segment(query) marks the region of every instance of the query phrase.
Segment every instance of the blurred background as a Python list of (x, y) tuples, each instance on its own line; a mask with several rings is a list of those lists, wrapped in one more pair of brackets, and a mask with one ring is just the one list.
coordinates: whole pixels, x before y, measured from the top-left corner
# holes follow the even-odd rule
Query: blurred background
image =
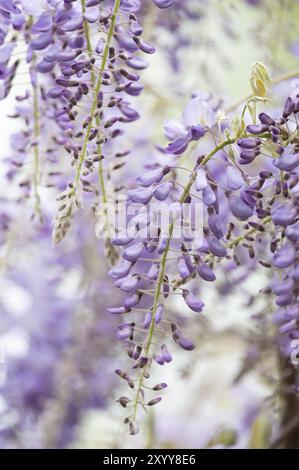
[[(12, 151), (14, 140), (7, 138), (19, 130), (19, 121), (8, 117), (14, 113), (14, 95), (23, 94), (28, 80), (27, 71), (20, 69), (14, 83), (13, 93), (0, 104), (1, 125), (0, 214), (0, 446), (6, 448), (145, 448), (266, 447), (278, 426), (280, 400), (278, 391), (279, 359), (276, 347), (272, 344), (268, 317), (272, 307), (255, 295), (266, 281), (264, 272), (223, 269), (219, 273), (217, 283), (205, 288), (206, 315), (194, 328), (193, 334), (197, 339), (197, 349), (191, 354), (174, 349), (174, 361), (159, 371), (158, 381), (163, 380), (169, 384), (164, 401), (144, 416), (141, 432), (136, 436), (128, 436), (123, 420), (124, 414), (115, 401), (122, 392), (122, 385), (113, 371), (127, 361), (115, 339), (116, 323), (104, 310), (116, 303), (118, 294), (107, 274), (108, 268), (101, 244), (95, 235), (93, 215), (83, 210), (77, 214), (70, 235), (57, 247), (51, 243), (52, 220), (55, 210), (55, 190), (43, 187), (41, 195), (46, 211), (43, 224), (31, 219), (29, 210), (18, 204), (17, 190), (8, 184), (6, 160)], [(299, 3), (294, 0), (186, 0), (167, 10), (160, 10), (145, 1), (143, 13), (144, 38), (156, 46), (158, 52), (148, 59), (149, 67), (141, 74), (145, 92), (133, 102), (142, 117), (133, 124), (125, 138), (132, 149), (127, 171), (133, 177), (156, 152), (155, 145), (164, 145), (163, 122), (167, 119), (180, 119), (183, 108), (194, 91), (207, 91), (226, 109), (250, 92), (249, 80), (251, 65), (255, 60), (265, 63), (273, 78), (299, 67)], [(272, 107), (279, 106), (288, 94), (289, 81), (273, 88)], [(173, 302), (170, 308), (183, 314), (184, 304)]]

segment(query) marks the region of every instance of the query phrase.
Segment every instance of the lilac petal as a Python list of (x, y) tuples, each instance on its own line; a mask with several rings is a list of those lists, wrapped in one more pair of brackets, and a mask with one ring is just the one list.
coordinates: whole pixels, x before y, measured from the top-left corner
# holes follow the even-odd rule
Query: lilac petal
[(239, 139), (238, 144), (241, 148), (248, 149), (252, 149), (259, 145), (261, 142), (261, 140), (257, 138), (241, 138), (243, 139)]
[(218, 257), (225, 257), (227, 253), (227, 251), (224, 245), (215, 237), (210, 235), (207, 240), (208, 244), (209, 251), (213, 254)]
[(275, 121), (266, 113), (262, 112), (263, 113), (260, 113), (258, 117), (259, 117), (260, 122), (266, 125), (266, 126), (275, 125)]
[(198, 125), (194, 126), (196, 125), (191, 126), (191, 130), (190, 128), (191, 134), (191, 140), (197, 141), (198, 140), (202, 137), (204, 136), (207, 131), (207, 129), (203, 126), (199, 124)]
[(158, 7), (162, 9), (170, 7), (173, 3), (173, 0), (152, 0), (154, 4)]
[(37, 64), (36, 67), (37, 72), (42, 73), (47, 73), (54, 69), (55, 63), (56, 62), (50, 62), (43, 60)]
[(140, 0), (122, 0), (121, 2), (120, 9), (124, 11), (133, 12), (137, 12), (140, 8), (141, 4)]
[(256, 147), (249, 149), (242, 149), (241, 154), (240, 152), (240, 157), (244, 159), (244, 160), (248, 160), (248, 162), (251, 162), (260, 152), (260, 147), (256, 146), (258, 147)]
[(246, 128), (247, 132), (251, 134), (260, 134), (264, 132), (268, 131), (268, 127), (264, 125), (248, 125)]
[(202, 196), (204, 204), (208, 206), (213, 205), (216, 201), (216, 197), (215, 193), (210, 186), (209, 184), (208, 186), (203, 189), (202, 192)]
[(183, 336), (180, 336), (177, 341), (176, 341), (179, 346), (183, 349), (189, 351), (190, 351), (196, 348), (193, 342), (187, 338)]
[(253, 189), (242, 189), (240, 193), (240, 196), (243, 201), (247, 204), (253, 208), (256, 204), (256, 201), (255, 196), (252, 190)]
[(159, 403), (162, 399), (162, 397), (155, 397), (154, 399), (150, 400), (147, 404), (147, 406), (153, 406)]
[(140, 296), (138, 293), (132, 292), (124, 301), (124, 307), (127, 309), (129, 309), (133, 307), (138, 304), (140, 300)]
[(70, 32), (82, 29), (83, 23), (83, 18), (80, 16), (79, 16), (71, 19), (65, 23), (61, 26), (61, 29), (66, 32)]
[(201, 262), (198, 267), (197, 270), (198, 273), (201, 278), (207, 281), (212, 282), (216, 280), (216, 277), (213, 271), (207, 263)]
[(242, 175), (238, 169), (232, 166), (228, 166), (226, 169), (226, 184), (229, 189), (235, 190), (239, 189), (245, 185), (244, 180), (242, 176)]
[(169, 386), (165, 383), (160, 383), (156, 385), (152, 388), (154, 391), (158, 391), (163, 390)]
[(45, 32), (50, 30), (52, 26), (53, 20), (53, 19), (52, 15), (46, 12), (42, 14), (41, 14), (36, 23), (33, 25), (31, 30), (33, 34), (35, 34), (41, 32)]
[(58, 87), (54, 87), (50, 89), (47, 94), (50, 98), (59, 98), (57, 97), (61, 96), (62, 90), (62, 88)]
[(129, 82), (125, 87), (125, 89), (126, 93), (132, 96), (139, 96), (142, 91), (144, 88), (144, 87), (141, 83), (133, 82)]
[(140, 116), (138, 112), (131, 107), (130, 106), (121, 104), (119, 107), (120, 110), (124, 115), (127, 119), (126, 122), (130, 121), (131, 122), (136, 120), (139, 119)]
[(299, 265), (294, 269), (292, 270), (291, 275), (294, 280), (294, 281), (298, 283), (299, 281)]
[(137, 344), (134, 349), (132, 356), (134, 360), (137, 360), (139, 358), (142, 351), (142, 347), (141, 346)]
[(127, 51), (132, 53), (137, 51), (138, 47), (136, 43), (133, 39), (134, 38), (127, 37), (126, 33), (123, 28), (122, 28), (118, 26), (114, 30), (119, 34), (116, 34), (115, 38), (121, 48), (126, 50)]
[(0, 65), (0, 80), (4, 80), (8, 77), (10, 76), (10, 71), (5, 65), (1, 64)]
[(154, 189), (152, 188), (148, 188), (146, 189), (137, 189), (128, 191), (128, 195), (132, 202), (138, 203), (147, 204), (151, 199), (153, 195)]
[[(70, 88), (79, 86), (79, 82), (75, 80), (68, 80), (61, 78), (59, 78), (55, 80), (57, 84), (67, 88)], [(70, 96), (70, 92), (66, 92), (69, 93)]]
[(146, 211), (144, 212), (139, 212), (130, 220), (129, 227), (131, 231), (133, 227), (136, 232), (145, 228), (149, 225), (150, 221), (150, 216)]
[(126, 61), (126, 64), (130, 67), (137, 70), (142, 70), (147, 68), (148, 67), (148, 63), (143, 59), (139, 57), (132, 57)]
[(293, 295), (292, 291), (285, 294), (283, 294), (277, 297), (275, 303), (279, 306), (285, 306), (290, 305), (293, 301)]
[(16, 6), (12, 0), (0, 0), (0, 9), (7, 13), (20, 14), (21, 12), (21, 10)]
[(251, 217), (253, 214), (253, 209), (241, 199), (237, 196), (230, 196), (228, 201), (229, 203), (229, 207), (234, 216), (238, 219), (244, 221)]
[(270, 286), (275, 295), (282, 295), (286, 293), (292, 289), (294, 285), (294, 283), (292, 279), (288, 279), (281, 282), (277, 282), (279, 281), (272, 282)]
[(173, 141), (179, 138), (186, 138), (188, 133), (188, 132), (184, 125), (178, 121), (172, 120), (166, 120), (164, 124), (164, 128), (165, 136), (171, 141)]
[(78, 53), (77, 51), (68, 50), (64, 50), (58, 54), (57, 60), (62, 62), (66, 61), (66, 62), (74, 60), (77, 57)]
[(291, 171), (298, 167), (299, 165), (299, 153), (295, 154), (289, 154), (285, 153), (280, 156), (273, 161), (273, 165), (283, 171)]
[(293, 207), (289, 204), (283, 204), (285, 205), (281, 205), (273, 210), (272, 215), (272, 219), (274, 224), (286, 227), (291, 224), (294, 220), (296, 216), (297, 213), (294, 207)]
[(285, 103), (283, 111), (283, 117), (287, 117), (295, 111), (295, 104), (290, 97), (288, 97)]
[(243, 159), (242, 154), (241, 152), (240, 157), (238, 163), (241, 165), (247, 165), (253, 161), (255, 160), (256, 156), (253, 156), (249, 158), (249, 157), (244, 158)]
[(128, 261), (122, 261), (122, 262), (115, 266), (110, 270), (108, 274), (114, 279), (119, 279), (125, 277), (129, 272), (132, 266), (132, 263)]
[(143, 31), (143, 27), (136, 21), (131, 21), (130, 26), (130, 30), (134, 37), (135, 36), (139, 36), (141, 35)]
[(155, 354), (154, 353), (153, 358), (156, 362), (156, 363), (160, 365), (164, 365), (164, 361), (165, 362), (162, 356)]
[(167, 298), (169, 294), (170, 290), (169, 284), (168, 283), (168, 279), (166, 280), (167, 282), (163, 282), (163, 287), (162, 289), (164, 298)]
[(191, 273), (189, 269), (183, 256), (180, 256), (178, 259), (177, 266), (178, 264), (178, 269), (180, 276), (184, 279), (188, 277)]
[(152, 280), (156, 280), (158, 277), (160, 269), (160, 267), (159, 263), (153, 263), (151, 267), (147, 273), (147, 275), (148, 279)]
[(135, 37), (134, 36), (134, 40), (136, 44), (141, 51), (145, 53), (151, 54), (155, 53), (156, 49), (149, 43), (140, 39), (141, 38)]
[(183, 349), (188, 350), (193, 350), (195, 347), (193, 343), (188, 339), (183, 336), (181, 332), (178, 328), (175, 323), (171, 323), (171, 326), (172, 336), (175, 342), (180, 345)]
[(296, 224), (286, 228), (285, 235), (286, 233), (287, 238), (295, 243), (298, 241), (299, 237), (299, 223)]
[(221, 239), (223, 236), (224, 235), (220, 218), (220, 216), (215, 214), (213, 214), (208, 217), (208, 225), (212, 233), (219, 239)]
[(160, 201), (164, 201), (168, 196), (170, 192), (173, 187), (173, 185), (171, 182), (167, 182), (161, 184), (155, 188), (154, 195), (155, 198)]
[(113, 245), (118, 246), (123, 246), (129, 244), (133, 239), (132, 237), (126, 234), (125, 235), (119, 234), (121, 235), (118, 235), (114, 238), (112, 240)]
[(117, 339), (122, 340), (127, 339), (131, 336), (132, 332), (132, 329), (130, 328), (126, 328), (119, 331), (117, 331), (116, 336)]
[(172, 361), (172, 357), (170, 353), (165, 344), (164, 343), (161, 347), (161, 353), (164, 360), (164, 361), (168, 363)]
[(200, 124), (206, 126), (210, 128), (215, 124), (216, 120), (215, 114), (212, 109), (210, 105), (200, 97), (198, 96), (190, 101), (186, 106), (183, 113), (183, 123), (187, 128), (191, 128), (192, 126), (196, 126)]
[(140, 256), (144, 248), (144, 243), (142, 242), (137, 241), (132, 245), (125, 249), (124, 253), (123, 254), (123, 258), (126, 260), (133, 262), (137, 261), (137, 260)]
[(169, 172), (171, 168), (167, 167), (163, 167), (165, 168), (159, 168), (149, 171), (148, 172), (138, 176), (135, 179), (136, 181), (140, 186), (147, 187), (151, 186), (154, 183), (159, 183), (165, 174)]
[(97, 22), (100, 16), (100, 12), (98, 8), (91, 8), (85, 11), (84, 17), (89, 23), (93, 23)]
[(148, 329), (150, 325), (152, 320), (152, 312), (147, 312), (145, 315), (143, 323), (143, 328)]
[(199, 299), (187, 290), (184, 290), (183, 292), (183, 296), (186, 303), (190, 309), (198, 313), (200, 313), (205, 305), (204, 302)]
[(177, 139), (173, 142), (169, 144), (168, 145), (165, 149), (166, 152), (170, 154), (180, 155), (181, 154), (185, 151), (188, 145), (189, 141), (190, 140), (186, 137), (182, 138), (179, 138)]
[(61, 46), (58, 44), (54, 44), (48, 48), (44, 57), (44, 61), (45, 60), (49, 62), (57, 60), (58, 56), (61, 51)]
[(277, 250), (273, 257), (273, 264), (275, 267), (283, 269), (289, 266), (294, 262), (296, 255), (295, 249), (294, 249), (293, 245), (286, 243), (286, 244), (282, 246), (279, 250)]
[(95, 48), (95, 52), (98, 54), (101, 54), (103, 51), (105, 46), (105, 42), (104, 38), (100, 38), (97, 43)]
[(155, 315), (155, 321), (157, 325), (160, 323), (163, 315), (164, 309), (162, 304), (158, 304)]
[(114, 308), (107, 308), (107, 311), (112, 314), (121, 314), (126, 313), (126, 309), (123, 307), (118, 307)]
[(139, 282), (139, 278), (136, 276), (132, 276), (120, 281), (120, 286), (119, 286), (123, 291), (127, 292), (131, 292), (136, 289), (137, 286)]
[(297, 322), (296, 320), (291, 320), (290, 322), (286, 323), (279, 328), (279, 332), (283, 334), (285, 334), (289, 333), (296, 328)]
[(168, 238), (166, 237), (162, 237), (160, 240), (159, 244), (157, 248), (158, 253), (161, 254), (164, 252), (168, 243)]
[(0, 45), (0, 63), (2, 64), (6, 63), (9, 59), (13, 50), (16, 46), (16, 44), (14, 43), (9, 43), (5, 44), (4, 43), (1, 47)]
[(195, 268), (193, 264), (189, 255), (190, 254), (184, 253), (183, 256), (184, 259), (187, 267), (188, 267), (190, 274), (194, 272), (195, 270)]
[(200, 191), (206, 188), (208, 184), (205, 170), (203, 169), (199, 169), (197, 173), (196, 179), (195, 182), (195, 187), (197, 191)]
[(41, 34), (35, 39), (31, 42), (31, 48), (34, 50), (42, 50), (49, 46), (52, 42), (52, 34), (47, 32)]

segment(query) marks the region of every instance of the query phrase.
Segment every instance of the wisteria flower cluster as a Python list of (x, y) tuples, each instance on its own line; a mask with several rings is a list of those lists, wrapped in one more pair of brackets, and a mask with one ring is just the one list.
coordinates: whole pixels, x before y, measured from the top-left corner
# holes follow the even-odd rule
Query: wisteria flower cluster
[[(253, 63), (249, 79), (250, 93), (234, 104), (215, 90), (179, 90), (174, 99), (148, 82), (149, 72), (163, 59), (172, 75), (169, 82), (187, 74), (180, 67), (180, 61), (192, 42), (178, 19), (195, 24), (205, 19), (205, 2), (170, 0), (50, 0), (41, 1), (0, 0), (0, 96), (3, 101), (14, 96), (14, 110), (9, 116), (15, 128), (10, 138), (10, 150), (4, 161), (5, 183), (9, 189), (1, 204), (1, 251), (9, 258), (12, 243), (20, 250), (21, 234), (32, 251), (36, 242), (42, 252), (34, 257), (37, 271), (31, 284), (28, 266), (18, 269), (8, 262), (7, 277), (28, 291), (47, 291), (47, 301), (38, 295), (39, 318), (27, 327), (29, 334), (27, 355), (8, 364), (14, 379), (7, 378), (1, 386), (0, 393), (5, 397), (7, 421), (2, 438), (8, 446), (28, 432), (28, 420), (37, 419), (38, 427), (33, 439), (43, 447), (65, 447), (75, 439), (77, 425), (84, 410), (105, 407), (109, 398), (107, 390), (124, 389), (115, 400), (125, 413), (124, 420), (131, 435), (137, 434), (143, 422), (142, 416), (161, 402), (167, 392), (167, 366), (179, 353), (192, 359), (202, 339), (199, 328), (209, 322), (207, 291), (222, 299), (228, 294), (231, 273), (236, 273), (236, 286), (244, 286), (251, 273), (259, 273), (264, 282), (254, 295), (269, 308), (270, 315), (254, 314), (259, 328), (245, 362), (250, 370), (269, 346), (277, 349), (282, 371), (281, 388), (293, 411), (298, 409), (299, 301), (299, 138), (298, 133), (299, 87), (298, 70), (277, 74), (259, 60)], [(78, 291), (67, 302), (59, 294), (63, 277), (73, 279), (79, 275)], [(17, 241), (12, 239), (18, 218), (29, 221), (29, 232), (18, 228)], [(146, 117), (147, 99), (157, 100), (157, 116)], [(12, 417), (12, 426), (7, 408), (23, 410), (28, 419), (24, 425), (18, 413)], [(21, 94), (13, 94), (18, 76), (25, 76)], [(263, 2), (242, 2), (242, 8), (263, 8)], [(164, 122), (164, 138), (153, 122), (161, 117)], [(177, 34), (174, 48), (162, 42), (172, 34)], [(291, 412), (287, 405), (281, 424), (288, 426)], [(113, 336), (116, 351), (106, 360)], [(160, 39), (151, 28), (153, 24), (166, 35)], [(225, 25), (224, 31), (231, 41), (235, 33)], [(174, 113), (175, 99), (183, 109)], [(49, 268), (49, 278), (37, 273)], [(117, 386), (114, 374), (123, 380)], [(292, 445), (299, 445), (294, 433)]]
[[(299, 108), (299, 89), (295, 88), (287, 99), (281, 115), (274, 118), (264, 112), (258, 114), (259, 123), (239, 128), (237, 135), (229, 125), (222, 131), (216, 128), (216, 119), (211, 119), (204, 128), (203, 124), (193, 125), (195, 116), (199, 117), (203, 108), (212, 118), (212, 111), (200, 97), (194, 97), (184, 110), (184, 123), (166, 122), (166, 135), (174, 141), (166, 147), (166, 152), (182, 154), (190, 141), (201, 139), (208, 131), (213, 137), (214, 145), (203, 155), (195, 156), (195, 167), (188, 174), (187, 182), (182, 186), (178, 181), (177, 172), (186, 170), (178, 166), (158, 166), (135, 178), (139, 187), (128, 192), (129, 203), (138, 203), (140, 207), (138, 213), (134, 218), (134, 231), (130, 230), (126, 236), (116, 237), (112, 243), (123, 247), (121, 263), (111, 269), (110, 274), (118, 287), (126, 293), (122, 306), (109, 309), (110, 313), (124, 315), (125, 321), (119, 327), (118, 338), (126, 342), (128, 354), (135, 363), (133, 369), (139, 370), (136, 388), (132, 375), (120, 370), (115, 371), (135, 392), (133, 403), (133, 414), (127, 418), (132, 433), (138, 432), (135, 423), (138, 406), (153, 406), (161, 400), (161, 395), (147, 400), (146, 384), (150, 376), (150, 366), (152, 362), (162, 365), (172, 359), (167, 345), (155, 338), (155, 333), (168, 330), (177, 345), (188, 351), (195, 349), (193, 341), (185, 336), (179, 325), (167, 313), (167, 301), (174, 295), (180, 295), (190, 310), (198, 314), (204, 312), (204, 300), (196, 295), (199, 285), (217, 280), (215, 271), (221, 261), (233, 260), (236, 267), (247, 257), (257, 260), (263, 267), (273, 269), (273, 279), (263, 291), (276, 294), (275, 303), (279, 309), (274, 317), (280, 325), (279, 330), (286, 348), (298, 337), (297, 323), (298, 311), (298, 197), (297, 193), (299, 157), (297, 147), (297, 130), (295, 118)], [(156, 234), (148, 238), (144, 236), (144, 226), (156, 224), (152, 213), (143, 209), (152, 203), (153, 199), (177, 203), (177, 212), (167, 227), (156, 225)], [(198, 198), (201, 202), (200, 208), (203, 212), (203, 239), (197, 244), (195, 237), (197, 230), (192, 223), (192, 219), (184, 214), (185, 206), (195, 204)], [(176, 224), (180, 224), (182, 235), (179, 239), (173, 236)], [(127, 397), (121, 397), (120, 404), (126, 407), (132, 401)], [(163, 390), (167, 385), (163, 383), (154, 386), (152, 390)], [(250, 164), (259, 159), (257, 171)]]

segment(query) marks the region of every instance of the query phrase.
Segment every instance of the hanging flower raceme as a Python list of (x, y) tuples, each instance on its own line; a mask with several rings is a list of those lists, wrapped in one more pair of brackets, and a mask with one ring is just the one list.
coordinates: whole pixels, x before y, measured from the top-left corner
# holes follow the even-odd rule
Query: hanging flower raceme
[[(172, 298), (179, 296), (190, 311), (200, 315), (204, 310), (204, 302), (198, 294), (198, 285), (216, 280), (215, 268), (219, 262), (228, 260), (238, 267), (240, 259), (248, 258), (248, 267), (252, 262), (259, 263), (266, 268), (272, 265), (276, 268), (289, 271), (283, 277), (289, 288), (273, 284), (278, 296), (278, 306), (291, 306), (291, 311), (296, 311), (298, 291), (296, 284), (298, 253), (297, 223), (299, 214), (297, 197), (294, 188), (298, 183), (296, 140), (292, 140), (292, 126), (287, 117), (278, 120), (276, 126), (279, 132), (272, 132), (275, 122), (263, 112), (259, 117), (263, 127), (258, 130), (250, 124), (241, 136), (235, 136), (228, 127), (225, 132), (227, 136), (206, 154), (197, 158), (193, 170), (180, 167), (156, 164), (146, 172), (136, 177), (137, 188), (127, 192), (130, 217), (126, 228), (112, 241), (116, 246), (121, 247), (123, 260), (109, 272), (115, 283), (126, 295), (122, 306), (108, 309), (110, 313), (124, 316), (117, 338), (125, 343), (127, 352), (133, 362), (132, 373), (117, 371), (133, 391), (133, 398), (127, 397), (120, 405), (133, 410), (126, 419), (132, 435), (138, 431), (137, 417), (139, 405), (146, 407), (159, 402), (162, 397), (154, 398), (148, 397), (148, 389), (157, 390), (150, 386), (150, 368), (153, 363), (161, 365), (168, 361), (163, 357), (163, 333), (170, 332), (175, 344), (187, 351), (193, 350), (197, 342), (184, 336), (179, 325), (182, 318), (171, 311)], [(194, 118), (200, 116), (198, 109), (209, 109), (202, 101), (195, 98), (185, 110), (184, 117), (185, 125), (172, 121), (166, 125), (168, 135), (174, 142), (179, 153), (183, 153), (192, 137), (192, 132), (202, 128)], [(251, 164), (251, 171), (247, 174), (227, 154), (227, 150), (236, 153), (241, 149), (240, 163)], [(203, 215), (200, 234), (192, 215), (192, 208)], [(256, 156), (265, 162), (265, 170), (256, 172), (253, 163)], [(287, 173), (277, 170), (277, 164), (285, 153)], [(269, 168), (268, 159), (264, 154), (270, 141), (272, 152), (272, 169)], [(293, 321), (285, 327), (288, 334), (296, 329), (297, 322)], [(269, 247), (274, 259), (263, 259)], [(219, 139), (218, 131), (214, 130), (214, 140)], [(179, 139), (185, 143), (179, 148)], [(212, 132), (213, 120), (208, 127)]]
[[(91, 2), (72, 2), (72, 6), (67, 8), (65, 13), (53, 19), (55, 43), (50, 49), (52, 65), (56, 64), (52, 72), (55, 83), (47, 95), (57, 103), (57, 120), (64, 132), (64, 147), (71, 158), (71, 163), (75, 168), (75, 175), (63, 193), (59, 195), (60, 207), (54, 227), (53, 238), (56, 243), (63, 239), (70, 225), (75, 209), (81, 206), (81, 190), (88, 195), (95, 194), (96, 198), (94, 208), (98, 215), (98, 235), (109, 238), (109, 211), (105, 205), (113, 204), (115, 197), (114, 190), (120, 183), (119, 171), (125, 164), (124, 158), (130, 151), (126, 148), (122, 148), (121, 138), (115, 143), (116, 139), (121, 137), (125, 130), (125, 126), (139, 118), (139, 113), (133, 108), (128, 100), (128, 96), (135, 96), (141, 93), (143, 87), (140, 81), (140, 71), (147, 67), (147, 63), (138, 52), (152, 54), (155, 50), (153, 46), (142, 40), (142, 28), (135, 15), (139, 8), (139, 2), (125, 2), (115, 1), (113, 5), (103, 2), (96, 6)], [(99, 33), (95, 42), (91, 33), (96, 27)], [(111, 250), (111, 261), (116, 260), (110, 242), (107, 250)], [(46, 56), (42, 61), (48, 61)], [(44, 31), (43, 36), (49, 34)]]
[(6, 98), (11, 89), (12, 83), (18, 68), (19, 62), (19, 58), (12, 60), (12, 55), (17, 43), (19, 33), (22, 29), (25, 23), (25, 16), (22, 10), (22, 6), (11, 0), (1, 0), (0, 5), (0, 99)]
[[(19, 139), (28, 140), (24, 149), (31, 146), (34, 154), (33, 175), (23, 187), (34, 196), (35, 212), (41, 215), (39, 187), (46, 184), (41, 179), (44, 163), (40, 162), (41, 142), (52, 140), (52, 146), (47, 154), (50, 165), (57, 161), (53, 147), (62, 145), (76, 173), (70, 178), (68, 169), (49, 169), (50, 181), (45, 185), (64, 185), (65, 189), (58, 197), (59, 207), (52, 237), (55, 243), (62, 240), (70, 226), (72, 218), (77, 208), (82, 206), (83, 200), (92, 201), (98, 219), (97, 234), (105, 238), (108, 257), (113, 265), (117, 257), (117, 253), (109, 241), (111, 224), (108, 205), (114, 203), (115, 193), (121, 185), (120, 171), (125, 165), (125, 156), (130, 152), (121, 139), (128, 124), (140, 118), (138, 111), (131, 106), (129, 98), (140, 95), (143, 87), (140, 81), (140, 74), (148, 65), (142, 55), (155, 53), (154, 47), (142, 39), (143, 29), (135, 15), (141, 6), (139, 1), (97, 1), (77, 0), (70, 2), (48, 2), (42, 7), (23, 4), (27, 17), (9, 0), (4, 2), (7, 30), (13, 17), (21, 15), (24, 23), (13, 21), (14, 29), (24, 29), (20, 33), (20, 39), (25, 40), (25, 56), (32, 86), (24, 96), (21, 112), (17, 111), (15, 116), (26, 114), (26, 124), (31, 129), (20, 133)], [(3, 84), (3, 96), (8, 95), (18, 62), (10, 64), (15, 42), (0, 45), (0, 61)], [(23, 165), (19, 158), (13, 159), (18, 165)], [(49, 126), (42, 124), (48, 120)]]

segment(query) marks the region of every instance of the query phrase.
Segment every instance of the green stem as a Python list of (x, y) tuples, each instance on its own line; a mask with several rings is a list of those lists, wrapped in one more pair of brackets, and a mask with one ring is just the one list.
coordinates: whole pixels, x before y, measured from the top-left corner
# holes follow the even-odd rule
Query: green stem
[[(107, 201), (107, 198), (104, 181), (103, 166), (102, 160), (100, 161), (98, 170), (99, 174), (99, 178), (103, 201), (104, 205)], [(84, 20), (84, 28), (86, 40), (87, 48), (90, 58), (94, 57), (93, 56), (93, 51), (91, 43), (89, 23), (85, 18)], [(96, 81), (95, 73), (92, 67), (91, 72), (91, 81), (94, 86)], [(81, 0), (82, 11), (84, 15), (86, 8), (85, 0)], [(100, 119), (98, 115), (96, 117), (96, 125), (98, 129), (100, 125)], [(102, 152), (100, 143), (97, 146), (97, 152), (99, 156)]]
[[(34, 205), (35, 211), (41, 221), (42, 218), (40, 204), (39, 188), (41, 177), (40, 165), (39, 144), (40, 129), (39, 118), (39, 110), (38, 89), (38, 85), (32, 86), (33, 92), (33, 122), (34, 146), (33, 150), (34, 156), (33, 164), (34, 168), (33, 175), (33, 185)], [(29, 28), (31, 28), (33, 23), (33, 18), (31, 15), (29, 18)], [(34, 67), (35, 61), (35, 56), (33, 56), (32, 63)]]
[(35, 86), (33, 88), (34, 112), (34, 136), (35, 140), (34, 149), (34, 171), (33, 182), (35, 202), (35, 209), (40, 218), (41, 216), (40, 201), (39, 188), (41, 175), (40, 170), (39, 142), (38, 141), (40, 133), (39, 119), (38, 104), (38, 91)]
[[(155, 327), (155, 315), (158, 305), (166, 267), (167, 258), (169, 251), (174, 228), (174, 222), (172, 222), (169, 227), (167, 244), (162, 257), (161, 264), (161, 268), (157, 284), (152, 312), (152, 317), (149, 330), (148, 337), (144, 351), (147, 358), (149, 354)], [(188, 196), (197, 175), (197, 166), (192, 173), (180, 198), (178, 203), (183, 204)], [(226, 146), (235, 142), (235, 139), (228, 139), (223, 141), (212, 150), (202, 161), (200, 165), (205, 165), (215, 154)], [(140, 393), (143, 386), (144, 374), (144, 370), (142, 370), (138, 383), (136, 395), (134, 402), (132, 420), (136, 419)]]
[[(82, 167), (85, 157), (89, 138), (96, 112), (97, 108), (97, 98), (102, 86), (102, 76), (105, 69), (107, 61), (111, 42), (114, 32), (115, 24), (117, 16), (118, 11), (120, 6), (121, 0), (115, 0), (111, 21), (104, 50), (98, 78), (96, 83), (94, 78), (95, 87), (94, 96), (91, 108), (90, 115), (91, 119), (87, 127), (86, 133), (84, 139), (81, 154), (80, 153), (75, 179), (74, 192), (75, 192), (79, 182)], [(101, 185), (103, 193), (103, 201), (106, 202), (106, 196), (104, 186), (103, 169), (100, 161), (99, 169)], [(85, 33), (89, 39), (87, 39), (87, 45), (90, 55), (92, 52), (89, 30), (89, 25), (86, 29), (87, 22), (85, 22)], [(86, 9), (84, 0), (81, 0), (82, 4), (82, 8)], [(99, 120), (95, 123), (99, 126)]]

